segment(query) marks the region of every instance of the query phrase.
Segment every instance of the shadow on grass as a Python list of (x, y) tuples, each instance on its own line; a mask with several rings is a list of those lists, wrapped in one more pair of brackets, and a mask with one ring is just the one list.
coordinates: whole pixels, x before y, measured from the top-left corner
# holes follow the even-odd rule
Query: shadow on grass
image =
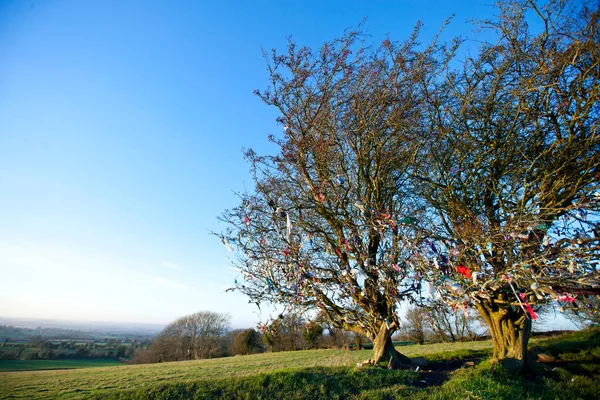
[(554, 356), (559, 356), (564, 353), (575, 353), (588, 351), (593, 347), (600, 347), (600, 327), (595, 328), (589, 328), (581, 331), (573, 332), (569, 334), (560, 336), (559, 338), (550, 338), (542, 341), (537, 345), (545, 349), (545, 351)]
[(561, 369), (567, 371), (572, 374), (594, 378), (600, 376), (600, 328), (590, 328), (585, 330), (565, 335), (559, 338), (550, 339), (540, 344), (540, 349), (553, 357), (553, 360), (539, 365), (539, 369), (544, 371), (548, 376), (557, 376), (551, 373), (557, 369)]
[(453, 372), (462, 368), (469, 369), (476, 366), (483, 360), (487, 358), (490, 354), (489, 350), (476, 350), (462, 349), (462, 350), (426, 355), (425, 357), (430, 364), (419, 369), (420, 377), (416, 384), (419, 387), (424, 387), (437, 386), (441, 385), (450, 379)]

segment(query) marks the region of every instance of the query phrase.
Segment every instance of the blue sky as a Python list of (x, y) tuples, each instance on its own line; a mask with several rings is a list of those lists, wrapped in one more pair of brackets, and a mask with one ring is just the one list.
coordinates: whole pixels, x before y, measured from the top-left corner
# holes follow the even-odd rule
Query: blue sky
[(265, 139), (269, 133), (279, 134), (282, 128), (275, 123), (275, 111), (262, 104), (252, 91), (266, 87), (267, 75), (260, 47), (284, 49), (286, 36), (291, 34), (300, 45), (318, 46), (368, 17), (366, 27), (375, 44), (390, 34), (392, 39), (405, 39), (418, 19), (424, 21), (424, 39), (436, 33), (443, 20), (454, 13), (456, 17), (447, 35), (469, 34), (473, 28), (464, 21), (491, 15), (490, 1), (234, 1), (156, 1), (58, 0), (54, 1), (0, 1), (0, 277), (0, 316), (166, 323), (179, 316), (204, 309), (230, 313), (234, 327), (254, 326), (260, 317), (244, 296), (224, 292), (237, 276), (228, 263), (229, 253), (209, 231), (222, 231), (216, 218), (224, 209), (237, 204), (233, 192), (253, 187), (240, 149), (250, 146), (261, 153), (273, 150)]

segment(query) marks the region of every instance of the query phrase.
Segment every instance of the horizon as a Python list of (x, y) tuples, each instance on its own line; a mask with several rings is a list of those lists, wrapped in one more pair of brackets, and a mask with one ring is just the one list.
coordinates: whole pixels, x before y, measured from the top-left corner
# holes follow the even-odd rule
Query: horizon
[[(95, 324), (106, 325), (144, 325), (155, 328), (163, 328), (176, 319), (164, 323), (158, 322), (154, 323), (150, 322), (140, 322), (105, 320), (86, 320), (62, 318), (58, 319), (54, 319), (42, 317), (7, 317), (0, 315), (0, 326), (6, 322), (12, 322), (16, 321), (31, 322), (33, 323), (29, 325), (16, 325), (9, 324), (12, 326), (29, 328), (35, 326), (34, 322), (46, 324), (52, 324), (58, 327), (64, 327), (70, 325), (91, 325)], [(538, 332), (570, 330), (580, 330), (572, 321), (566, 318), (561, 314), (557, 314), (555, 308), (548, 312), (554, 312), (554, 319), (549, 318), (546, 314), (541, 316), (541, 321), (534, 325), (534, 331)], [(232, 322), (229, 328), (233, 330), (238, 329), (256, 328), (256, 325), (244, 326), (240, 325), (236, 325)], [(182, 315), (176, 318), (183, 317)]]

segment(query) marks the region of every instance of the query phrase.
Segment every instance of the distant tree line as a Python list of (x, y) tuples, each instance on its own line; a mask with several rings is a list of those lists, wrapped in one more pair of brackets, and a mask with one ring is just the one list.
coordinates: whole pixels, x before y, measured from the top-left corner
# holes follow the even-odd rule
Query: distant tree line
[(360, 347), (367, 339), (353, 333), (333, 327), (321, 315), (309, 320), (294, 313), (279, 316), (259, 326), (258, 330), (253, 328), (231, 330), (229, 315), (206, 311), (202, 311), (178, 319), (167, 326), (146, 349), (140, 349), (132, 358), (132, 363), (153, 363), (174, 361), (193, 360), (249, 354), (322, 348), (341, 348)]
[[(101, 339), (92, 335), (90, 339), (60, 339), (34, 335), (22, 340), (22, 328), (0, 326), (4, 333), (11, 332), (18, 338), (0, 337), (0, 360), (72, 359), (91, 358), (110, 358), (133, 363), (152, 363), (191, 360), (261, 353), (325, 348), (338, 349), (360, 349), (370, 342), (367, 337), (335, 327), (323, 314), (309, 319), (297, 313), (282, 314), (255, 328), (231, 329), (229, 315), (206, 311), (202, 311), (178, 319), (167, 326), (153, 340), (149, 338), (117, 338)], [(407, 310), (394, 340), (422, 344), (426, 342), (449, 342), (474, 340), (489, 335), (484, 323), (475, 314), (440, 303), (430, 307), (412, 307)], [(600, 324), (595, 313), (583, 309), (576, 313), (565, 314), (577, 325), (582, 327)]]
[[(259, 329), (230, 329), (230, 316), (209, 311), (203, 311), (179, 318), (167, 326), (147, 348), (139, 349), (132, 357), (131, 363), (153, 363), (192, 360), (262, 353), (325, 348), (342, 349), (361, 349), (370, 342), (368, 337), (335, 327), (323, 314), (308, 318), (298, 313), (282, 314), (257, 327)], [(474, 315), (465, 316), (462, 311), (457, 312), (444, 304), (426, 311), (416, 308), (409, 309), (401, 329), (395, 339), (420, 343), (429, 342), (471, 340), (475, 338), (480, 327)]]
[(443, 303), (439, 302), (427, 307), (413, 307), (408, 309), (397, 333), (394, 338), (397, 340), (412, 341), (422, 345), (425, 342), (445, 342), (468, 341), (475, 340), (483, 333), (488, 331), (483, 329), (484, 325), (474, 312), (454, 309)]

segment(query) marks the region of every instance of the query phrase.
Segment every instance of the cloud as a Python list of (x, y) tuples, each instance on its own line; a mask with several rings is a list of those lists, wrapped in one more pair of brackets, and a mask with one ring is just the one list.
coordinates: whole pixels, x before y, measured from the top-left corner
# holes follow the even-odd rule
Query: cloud
[(168, 261), (163, 261), (162, 264), (165, 267), (171, 269), (177, 269), (181, 268), (176, 264)]
[(187, 285), (175, 282), (164, 278), (158, 277), (153, 277), (154, 281), (161, 284), (171, 288), (180, 289), (187, 289), (188, 287)]

